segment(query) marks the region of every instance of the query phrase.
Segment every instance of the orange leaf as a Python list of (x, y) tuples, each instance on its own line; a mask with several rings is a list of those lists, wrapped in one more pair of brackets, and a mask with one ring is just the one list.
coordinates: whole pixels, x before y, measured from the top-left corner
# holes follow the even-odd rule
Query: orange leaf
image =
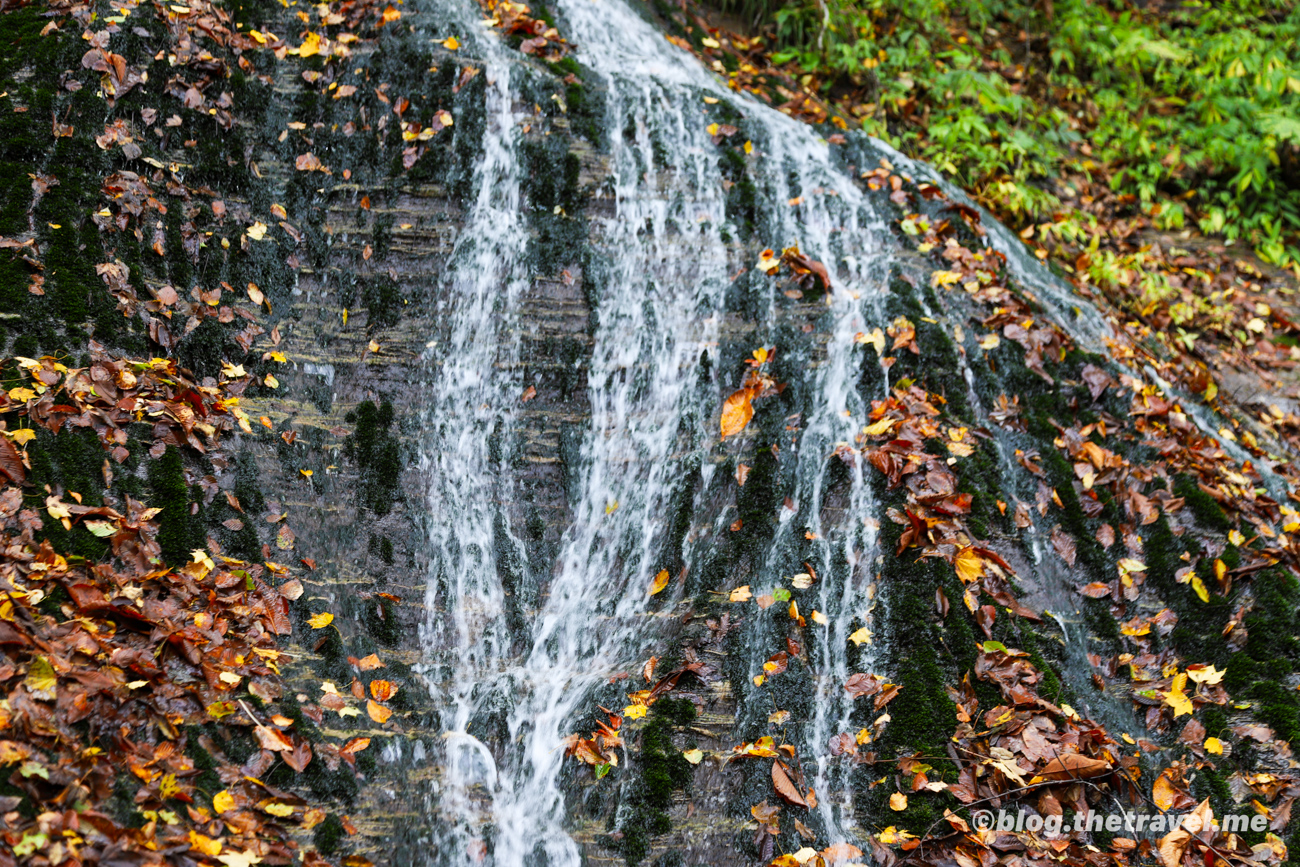
[(663, 591), (669, 582), (669, 574), (668, 570), (664, 569), (657, 574), (654, 579), (650, 591), (650, 595), (655, 595)]
[(382, 667), (386, 667), (384, 663), (378, 658), (377, 654), (372, 653), (368, 656), (361, 658), (357, 663), (361, 671), (368, 671), (377, 669)]
[(357, 737), (348, 741), (344, 746), (340, 747), (340, 753), (345, 755), (352, 756), (368, 748), (371, 738)]
[(375, 680), (370, 683), (370, 691), (373, 698), (378, 701), (388, 701), (398, 690), (398, 686), (390, 681), (384, 680)]
[(390, 718), (393, 712), (392, 710), (377, 703), (371, 700), (367, 700), (367, 712), (371, 719), (377, 723), (382, 724)]
[(735, 392), (725, 400), (722, 410), (720, 424), (722, 438), (735, 435), (744, 429), (753, 417), (754, 412), (751, 401), (751, 396), (748, 389), (742, 389)]

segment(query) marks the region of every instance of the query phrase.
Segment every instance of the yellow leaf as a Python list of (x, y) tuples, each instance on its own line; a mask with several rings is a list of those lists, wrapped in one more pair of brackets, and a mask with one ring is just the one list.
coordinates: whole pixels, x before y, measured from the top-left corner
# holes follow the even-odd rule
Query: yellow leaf
[(721, 438), (725, 438), (737, 434), (745, 428), (753, 417), (754, 411), (752, 406), (750, 393), (748, 389), (741, 389), (730, 395), (724, 402), (721, 414), (720, 422)]
[(378, 353), (381, 348), (377, 341), (371, 340), (368, 344), (368, 348), (371, 353)]
[(226, 867), (251, 867), (254, 865), (262, 863), (262, 859), (250, 849), (239, 852), (231, 849), (224, 854), (215, 857)]
[(321, 52), (321, 39), (318, 34), (309, 32), (298, 50), (298, 55), (304, 58), (316, 55)]
[(647, 711), (647, 707), (642, 704), (635, 704), (624, 707), (623, 716), (628, 719), (636, 719), (645, 718)]
[(710, 136), (717, 136), (720, 126), (720, 125), (716, 122), (709, 125), (706, 129)]
[(263, 808), (268, 814), (279, 817), (286, 817), (292, 815), (295, 811), (293, 806), (287, 804), (276, 802), (266, 804)]
[(1192, 702), (1183, 691), (1187, 681), (1187, 674), (1178, 674), (1174, 678), (1169, 691), (1164, 693), (1167, 704), (1175, 710), (1175, 718), (1184, 714), (1189, 715), (1193, 713), (1194, 709)]
[(57, 519), (66, 519), (72, 516), (66, 505), (56, 496), (50, 496), (45, 499), (47, 510), (51, 517)]
[(958, 576), (963, 583), (968, 584), (976, 580), (983, 575), (984, 570), (982, 560), (974, 550), (972, 546), (965, 546), (958, 551), (954, 563)]
[(330, 625), (334, 619), (332, 613), (325, 612), (313, 615), (308, 620), (309, 625), (314, 629), (319, 629), (324, 628)]
[(1208, 602), (1209, 598), (1208, 590), (1199, 575), (1193, 573), (1191, 577), (1191, 584), (1197, 596), (1204, 602)]
[(812, 585), (813, 581), (812, 576), (806, 573), (799, 573), (792, 577), (792, 585), (797, 589), (807, 589)]
[(219, 680), (224, 683), (236, 685), (241, 682), (242, 676), (232, 672), (224, 671), (219, 674)]
[(995, 334), (988, 334), (982, 338), (979, 342), (980, 347), (986, 351), (990, 351), (997, 348), (1000, 343), (1000, 338)]
[(869, 436), (878, 436), (888, 433), (898, 421), (892, 418), (885, 417), (863, 429), (863, 433)]
[(313, 471), (309, 469), (300, 469), (300, 473), (307, 478), (311, 478), (313, 474)]
[(907, 808), (908, 802), (907, 796), (901, 793), (896, 792), (890, 796), (889, 803), (892, 810), (901, 812)]
[(829, 623), (827, 616), (818, 610), (813, 610), (810, 616), (814, 623), (825, 626)]
[(693, 765), (698, 765), (702, 760), (704, 756), (703, 752), (699, 749), (692, 749), (683, 752), (683, 758), (689, 763)]
[(34, 430), (29, 428), (21, 428), (16, 430), (7, 432), (11, 439), (20, 446), (25, 445), (29, 442), (34, 439), (36, 435)]
[(234, 798), (227, 789), (217, 793), (213, 798), (213, 808), (219, 814), (224, 813), (234, 808), (235, 804)]
[(52, 665), (45, 657), (36, 657), (30, 665), (24, 681), (26, 687), (36, 698), (53, 699), (57, 685), (57, 677)]
[(1221, 682), (1226, 672), (1218, 670), (1212, 665), (1199, 665), (1189, 666), (1187, 672), (1188, 678), (1194, 682), (1214, 685)]
[(879, 833), (877, 836), (881, 843), (888, 845), (898, 844), (910, 839), (915, 839), (915, 835), (905, 830), (900, 830), (893, 826), (889, 826)]
[(215, 564), (206, 551), (200, 549), (196, 549), (191, 552), (193, 563), (198, 564), (202, 567), (204, 575), (211, 571), (215, 568)]
[(747, 140), (743, 146), (744, 153), (748, 155), (753, 153), (753, 146), (752, 141)]
[(868, 628), (864, 626), (851, 634), (848, 639), (856, 645), (860, 645), (866, 643), (871, 643), (872, 635)]
[(22, 403), (34, 399), (37, 395), (33, 390), (23, 387), (16, 387), (9, 390), (8, 395), (11, 401)]
[(669, 571), (665, 569), (659, 572), (655, 577), (652, 584), (649, 595), (653, 596), (665, 589), (669, 582)]
[(1218, 738), (1210, 737), (1204, 742), (1204, 746), (1207, 752), (1216, 755), (1222, 755), (1224, 750), (1223, 744)]
[(265, 386), (273, 389), (278, 388), (278, 380), (271, 374), (266, 374), (263, 378), (263, 383)]
[(457, 51), (460, 45), (458, 40), (455, 36), (451, 36), (441, 43), (445, 48), (451, 51)]
[(189, 833), (189, 841), (192, 848), (204, 855), (211, 857), (219, 855), (222, 850), (222, 845), (220, 840), (210, 838), (191, 830)]
[(247, 229), (247, 235), (255, 241), (263, 240), (266, 234), (268, 226), (257, 220), (254, 224)]
[(745, 585), (734, 589), (730, 592), (729, 601), (734, 603), (747, 601), (752, 598), (752, 593), (749, 585)]
[(382, 23), (385, 24), (401, 19), (401, 12), (390, 4), (382, 11)]

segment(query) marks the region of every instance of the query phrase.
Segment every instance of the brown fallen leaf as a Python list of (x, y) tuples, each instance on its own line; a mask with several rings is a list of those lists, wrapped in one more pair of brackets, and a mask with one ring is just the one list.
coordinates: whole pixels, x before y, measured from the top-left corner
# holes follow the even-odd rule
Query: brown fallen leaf
[(1050, 760), (1035, 777), (1045, 780), (1064, 780), (1089, 778), (1108, 773), (1112, 770), (1111, 764), (1105, 760), (1092, 758), (1076, 753), (1067, 753)]
[(790, 804), (807, 808), (808, 803), (790, 780), (780, 761), (775, 761), (772, 767), (772, 778), (775, 789), (782, 799)]

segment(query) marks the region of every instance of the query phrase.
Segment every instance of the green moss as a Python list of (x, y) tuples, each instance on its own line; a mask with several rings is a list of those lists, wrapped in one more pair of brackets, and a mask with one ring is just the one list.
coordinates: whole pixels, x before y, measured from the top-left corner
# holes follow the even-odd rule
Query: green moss
[(190, 552), (204, 540), (195, 538), (195, 529), (191, 522), (189, 490), (186, 484), (182, 456), (175, 447), (169, 445), (161, 457), (149, 464), (148, 477), (152, 506), (161, 509), (158, 519), (160, 525), (157, 540), (161, 549), (164, 561), (173, 566), (181, 565), (190, 559)]
[[(362, 278), (359, 282), (361, 299), (368, 312), (367, 328), (383, 329), (390, 328), (398, 323), (406, 306), (405, 299), (398, 283), (386, 274), (376, 277)], [(378, 242), (381, 221), (376, 221), (376, 255), (384, 255), (379, 249)]]
[(396, 606), (389, 600), (381, 599), (367, 603), (363, 621), (368, 634), (381, 644), (388, 646), (396, 645), (403, 639), (403, 632), (397, 614)]
[[(973, 645), (949, 647), (944, 634), (964, 642), (970, 640), (969, 624), (959, 625), (958, 620), (967, 616), (962, 605), (952, 606), (945, 627), (939, 628), (933, 600), (937, 588), (950, 579), (946, 565), (933, 559), (915, 560), (908, 554), (898, 558), (887, 558), (884, 572), (886, 601), (882, 631), (897, 651), (890, 680), (903, 688), (887, 708), (891, 718), (875, 748), (881, 756), (922, 755), (933, 768), (931, 778), (955, 780), (955, 770), (945, 750), (956, 723), (956, 707), (943, 686), (958, 680), (963, 672), (958, 664), (972, 661)], [(853, 785), (858, 793), (856, 808), (860, 823), (869, 827), (876, 817), (888, 813), (886, 803), (892, 790), (887, 786), (870, 786), (879, 776), (864, 768), (853, 771)], [(941, 815), (948, 796), (918, 794), (909, 797), (908, 810), (891, 818), (891, 822), (919, 834)], [(854, 725), (868, 726), (878, 715), (865, 700), (855, 712)], [(883, 528), (881, 546), (891, 551), (902, 529), (891, 523)]]
[(524, 141), (521, 156), (528, 173), (524, 191), (527, 203), (526, 214), (533, 233), (528, 242), (528, 258), (541, 273), (553, 273), (563, 266), (582, 259), (582, 248), (587, 244), (587, 222), (583, 216), (587, 200), (580, 187), (581, 164), (577, 155), (569, 150), (562, 136), (551, 136), (540, 141), (531, 139)]
[(753, 236), (759, 222), (758, 191), (748, 171), (748, 165), (744, 156), (739, 150), (733, 147), (724, 147), (719, 150), (718, 167), (724, 179), (732, 183), (728, 191), (725, 207), (727, 217), (738, 229), (742, 239), (748, 239)]
[(346, 420), (356, 425), (354, 432), (345, 443), (345, 454), (356, 463), (361, 474), (358, 486), (358, 498), (362, 504), (381, 517), (388, 514), (393, 504), (400, 496), (401, 459), (399, 442), (391, 430), (394, 414), (391, 402), (384, 400), (380, 406), (371, 401), (364, 402), (346, 416)]
[(689, 724), (695, 718), (695, 707), (690, 701), (683, 699), (662, 699), (651, 706), (646, 726), (642, 729), (640, 741), (641, 748), (636, 761), (641, 773), (629, 797), (629, 809), (620, 829), (624, 835), (619, 847), (629, 866), (639, 863), (649, 853), (649, 835), (666, 834), (672, 827), (667, 811), (671, 805), (674, 790), (689, 789), (694, 770), (673, 744), (670, 736), (677, 730)]
[(328, 856), (333, 854), (339, 849), (339, 844), (345, 835), (346, 831), (339, 817), (333, 813), (329, 813), (326, 817), (313, 831), (313, 843), (319, 853)]
[(224, 787), (216, 771), (219, 765), (210, 752), (202, 747), (198, 741), (204, 729), (197, 726), (187, 726), (185, 730), (185, 754), (193, 762), (194, 768), (200, 772), (198, 776), (193, 778), (194, 785), (210, 798)]

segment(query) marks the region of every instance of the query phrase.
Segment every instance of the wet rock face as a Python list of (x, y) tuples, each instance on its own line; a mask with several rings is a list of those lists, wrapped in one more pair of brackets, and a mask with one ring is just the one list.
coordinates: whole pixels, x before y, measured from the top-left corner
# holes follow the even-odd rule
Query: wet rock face
[[(252, 69), (235, 74), (234, 128), (202, 138), (194, 170), (243, 226), (282, 211), (293, 231), (196, 258), (166, 245), (160, 265), (125, 235), (114, 249), (142, 293), (167, 281), (261, 286), (287, 367), (275, 368), (280, 388), (247, 401), (283, 437), (250, 437), (217, 482), (278, 520), (245, 544), (316, 561), (304, 605), (336, 612), (337, 639), (301, 636), (287, 694), (317, 697), (322, 679), (350, 683), (353, 660), (378, 652), (403, 688), (397, 714), (382, 728), (338, 722), (326, 733), (375, 739), (360, 787), (314, 793), (360, 828), (343, 845), (380, 863), (444, 864), (482, 857), (495, 864), (742, 863), (809, 845), (856, 842), (886, 823), (921, 832), (953, 799), (919, 792), (906, 814), (892, 814), (878, 769), (831, 739), (871, 730), (879, 756), (936, 755), (936, 777), (957, 780), (946, 751), (958, 710), (952, 694), (987, 639), (1024, 650), (1041, 671), (1051, 699), (1122, 730), (1169, 725), (1093, 688), (1091, 658), (1134, 651), (1115, 622), (1152, 614), (1115, 581), (1120, 558), (1145, 558), (1153, 586), (1188, 623), (1168, 636), (1183, 654), (1198, 649), (1189, 623), (1218, 632), (1254, 592), (1199, 609), (1177, 569), (1221, 556), (1228, 519), (1185, 469), (1149, 471), (1197, 430), (1194, 412), (1139, 433), (1120, 420), (1162, 398), (1101, 354), (1099, 320), (1007, 238), (899, 155), (857, 135), (837, 143), (725, 88), (621, 2), (572, 0), (552, 10), (579, 53), (551, 65), (525, 56), (456, 3), (415, 9), (345, 61), (249, 56)], [(720, 761), (720, 754), (768, 735), (785, 745), (795, 786), (818, 807), (789, 807), (778, 835), (755, 834), (755, 805), (778, 802), (769, 758)], [(564, 740), (610, 722), (602, 707), (623, 716), (616, 768), (565, 759)], [(738, 436), (719, 438), (719, 408), (758, 369), (775, 383)], [(1288, 675), (1292, 648), (1257, 644), (1238, 665), (1242, 689)], [(1281, 577), (1255, 623), (1280, 635), (1294, 627), (1293, 587)], [(872, 673), (902, 688), (886, 712), (843, 688), (852, 675)], [(444, 111), (454, 117), (412, 161), (399, 124)], [(177, 347), (197, 369), (238, 350), (221, 332)], [(292, 12), (272, 4), (242, 10), (267, 30), (294, 31)], [(92, 332), (120, 349), (151, 347), (142, 328), (105, 331)], [(686, 669), (641, 718), (633, 694)], [(1267, 695), (1279, 728), (1295, 716), (1294, 699)], [(332, 98), (330, 83), (362, 81), (356, 100)], [(296, 167), (307, 152), (332, 169), (329, 175)], [(1109, 453), (1090, 471), (1085, 439)], [(760, 253), (798, 246), (782, 265)], [(74, 333), (41, 335), (41, 352)], [(1223, 641), (1215, 662), (1244, 649)], [(1000, 701), (980, 683), (984, 711)], [(1074, 589), (1105, 584), (1104, 599)]]

